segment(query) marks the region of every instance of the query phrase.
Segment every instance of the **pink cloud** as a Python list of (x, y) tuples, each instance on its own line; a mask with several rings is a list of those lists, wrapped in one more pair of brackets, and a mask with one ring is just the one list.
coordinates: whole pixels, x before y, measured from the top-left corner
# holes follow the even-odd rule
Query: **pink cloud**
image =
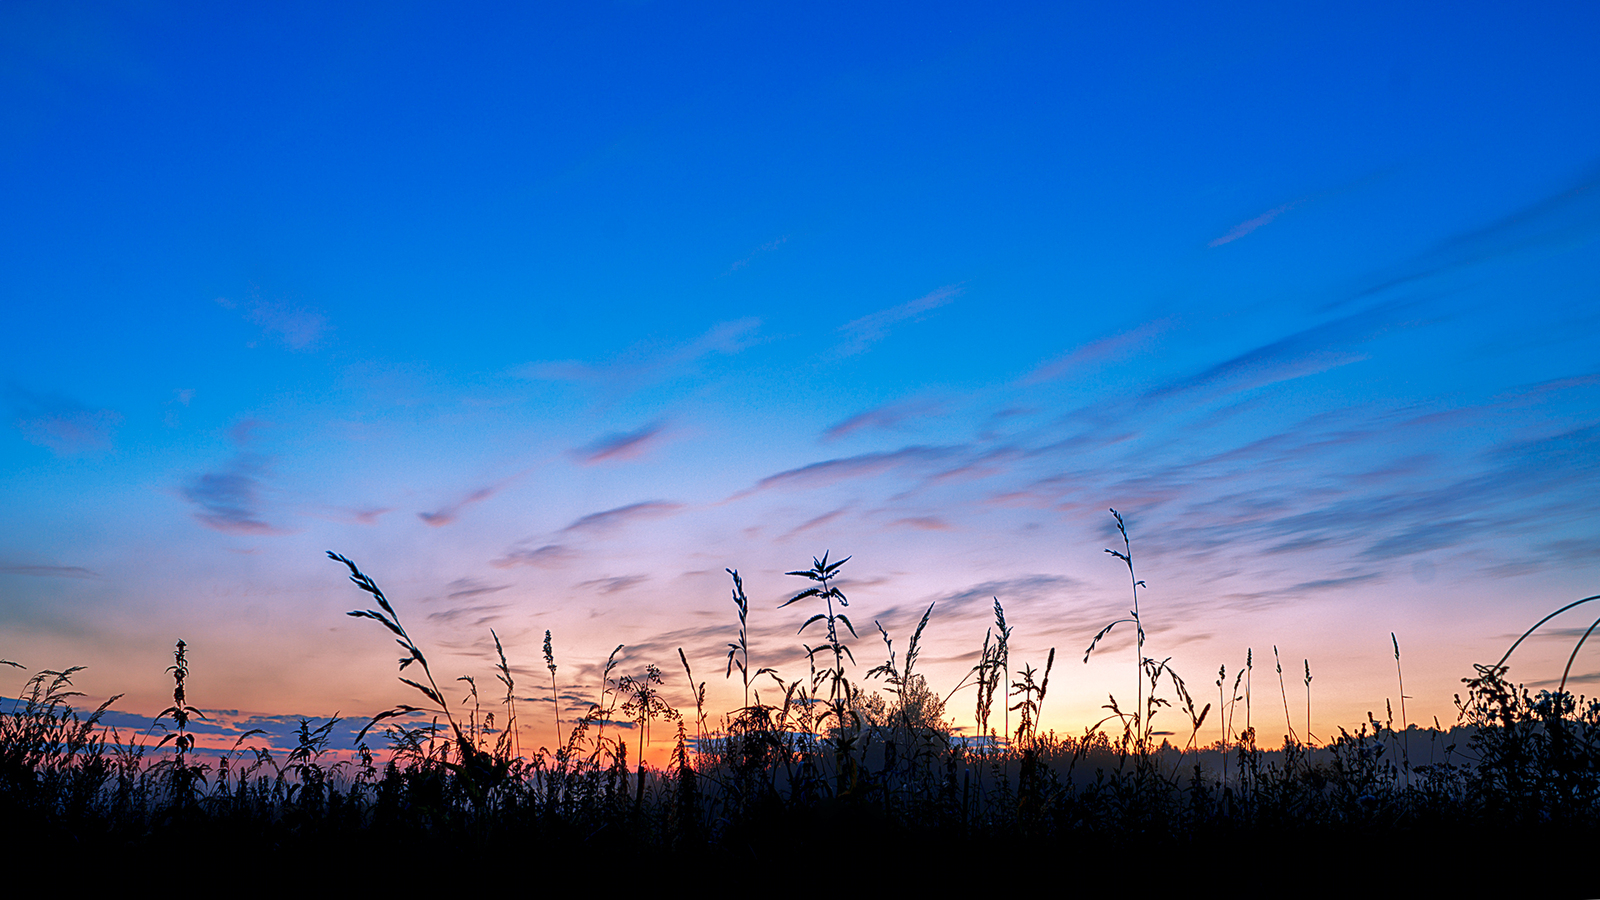
[(56, 412), (19, 420), (17, 425), (26, 441), (49, 449), (57, 456), (76, 456), (108, 452), (113, 449), (113, 437), (117, 426), (123, 420), (121, 415), (109, 409)]
[(58, 577), (88, 579), (96, 579), (101, 576), (85, 567), (71, 566), (37, 565), (8, 565), (0, 567), (0, 574), (26, 575), (40, 577)]
[(922, 530), (940, 531), (951, 530), (952, 526), (937, 517), (926, 516), (922, 517), (908, 517), (891, 522), (890, 527), (907, 527)]
[(906, 321), (920, 321), (933, 311), (954, 301), (963, 289), (958, 285), (949, 285), (937, 289), (917, 299), (867, 315), (841, 326), (838, 330), (844, 337), (838, 352), (842, 355), (853, 355), (863, 352), (873, 344), (887, 336), (894, 326)]
[(724, 274), (730, 274), (744, 268), (760, 255), (774, 251), (789, 240), (786, 235), (762, 245), (743, 258), (733, 263)]
[(564, 532), (584, 531), (593, 532), (609, 531), (635, 521), (670, 516), (683, 508), (681, 504), (663, 501), (647, 501), (590, 514), (576, 520), (565, 528)]
[(1022, 383), (1031, 385), (1058, 379), (1069, 373), (1116, 360), (1139, 351), (1150, 345), (1155, 337), (1170, 328), (1172, 324), (1170, 320), (1163, 319), (1146, 323), (1134, 329), (1082, 344), (1065, 355), (1041, 365), (1022, 379)]
[(1237, 240), (1270, 223), (1281, 214), (1290, 210), (1299, 204), (1295, 201), (1278, 207), (1237, 225), (1226, 234), (1209, 242), (1208, 247), (1214, 248)]
[(784, 535), (785, 539), (798, 535), (802, 533), (822, 526), (834, 520), (848, 512), (852, 507), (846, 506), (831, 511), (815, 517), (797, 526)]
[(446, 505), (433, 512), (421, 512), (417, 515), (427, 524), (434, 527), (439, 527), (451, 524), (456, 521), (460, 514), (466, 507), (483, 501), (492, 497), (525, 473), (520, 472), (493, 484), (473, 491), (460, 500)]
[(193, 514), (199, 522), (217, 531), (236, 534), (279, 534), (284, 532), (265, 521), (260, 510), (261, 476), (265, 475), (265, 460), (253, 454), (241, 453), (223, 470), (203, 473), (181, 491), (183, 497), (199, 507)]
[(574, 452), (583, 463), (590, 464), (612, 460), (625, 460), (634, 459), (644, 454), (662, 432), (664, 427), (662, 422), (654, 422), (632, 432), (609, 434)]
[(823, 435), (825, 441), (837, 440), (859, 431), (891, 428), (908, 419), (937, 415), (941, 408), (940, 403), (924, 400), (913, 400), (887, 404), (854, 415), (828, 428)]
[(735, 498), (771, 488), (801, 487), (806, 488), (824, 487), (848, 479), (875, 475), (909, 464), (921, 462), (933, 462), (947, 458), (957, 451), (953, 448), (913, 446), (896, 451), (869, 453), (851, 457), (828, 460), (785, 471), (763, 478), (752, 488), (738, 494)]
[(548, 544), (534, 549), (520, 548), (509, 551), (505, 556), (491, 561), (489, 565), (501, 569), (519, 566), (527, 566), (537, 568), (560, 568), (576, 556), (576, 553), (566, 546), (558, 544)]
[[(332, 329), (325, 315), (319, 311), (278, 301), (265, 301), (254, 297), (245, 303), (244, 318), (261, 329), (267, 335), (293, 350), (312, 350)], [(240, 304), (220, 296), (216, 301), (223, 308), (237, 310)]]

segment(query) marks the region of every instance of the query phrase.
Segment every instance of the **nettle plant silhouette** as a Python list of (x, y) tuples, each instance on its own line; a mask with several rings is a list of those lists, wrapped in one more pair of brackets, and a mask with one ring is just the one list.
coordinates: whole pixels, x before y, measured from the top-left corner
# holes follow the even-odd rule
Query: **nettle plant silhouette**
[[(853, 666), (855, 661), (849, 647), (840, 640), (838, 625), (842, 623), (853, 637), (858, 637), (847, 615), (835, 611), (835, 600), (840, 608), (848, 607), (847, 597), (833, 582), (838, 576), (838, 571), (850, 556), (829, 564), (827, 551), (821, 560), (813, 558), (813, 567), (808, 570), (793, 571), (785, 574), (810, 579), (815, 585), (799, 592), (779, 607), (784, 608), (803, 600), (820, 597), (827, 605), (826, 612), (813, 615), (803, 623), (798, 632), (802, 634), (812, 625), (823, 621), (826, 625), (826, 643), (816, 647), (803, 643), (812, 672), (812, 688), (813, 694), (826, 681), (829, 687), (827, 710), (817, 724), (822, 725), (830, 715), (843, 733), (852, 721), (859, 725), (859, 719), (851, 709), (851, 690), (842, 661), (848, 656)], [(832, 668), (820, 670), (816, 667), (815, 655), (825, 650), (830, 651), (834, 661)]]
[(163, 710), (156, 718), (157, 723), (170, 716), (176, 725), (176, 731), (170, 731), (162, 737), (157, 746), (162, 746), (171, 741), (175, 746), (177, 763), (181, 767), (187, 752), (193, 750), (195, 739), (187, 727), (191, 716), (202, 720), (206, 717), (196, 708), (187, 704), (185, 684), (189, 673), (186, 651), (188, 646), (184, 640), (178, 640), (174, 650), (174, 664), (166, 670), (174, 676), (173, 705)]

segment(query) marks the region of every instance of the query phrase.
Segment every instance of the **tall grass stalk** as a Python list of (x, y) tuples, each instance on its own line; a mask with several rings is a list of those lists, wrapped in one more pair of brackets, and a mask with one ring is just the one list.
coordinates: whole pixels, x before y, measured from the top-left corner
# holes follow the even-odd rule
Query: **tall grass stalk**
[(1309, 667), (1309, 661), (1307, 657), (1304, 661), (1304, 681), (1307, 699), (1306, 716), (1306, 727), (1305, 732), (1307, 745), (1314, 745), (1315, 741), (1311, 729), (1311, 716), (1312, 712), (1311, 693), (1311, 684), (1313, 676)]
[(1403, 685), (1403, 674), (1401, 666), (1401, 654), (1396, 634), (1391, 631), (1391, 638), (1396, 666), (1400, 706), (1402, 714), (1401, 748), (1403, 765), (1408, 783), (1410, 776), (1409, 749), (1409, 722), (1405, 702), (1408, 698)]
[(1287, 700), (1286, 685), (1283, 675), (1281, 661), (1276, 644), (1273, 648), (1277, 674), (1280, 682), (1280, 690), (1282, 698), (1287, 730), (1286, 740), (1292, 743), (1299, 743), (1298, 737), (1293, 729)]
[(1102, 628), (1094, 637), (1085, 652), (1084, 660), (1086, 664), (1095, 646), (1119, 624), (1132, 624), (1135, 630), (1136, 686), (1136, 704), (1130, 720), (1119, 710), (1113, 696), (1109, 705), (1115, 717), (1123, 720), (1125, 734), (1132, 733), (1135, 753), (1142, 755), (1149, 749), (1147, 734), (1148, 728), (1143, 692), (1147, 666), (1151, 661), (1144, 656), (1145, 635), (1140, 614), (1138, 589), (1147, 585), (1137, 578), (1131, 553), (1131, 544), (1123, 517), (1115, 508), (1109, 510), (1115, 519), (1117, 529), (1124, 541), (1124, 552), (1106, 548), (1104, 552), (1124, 562), (1129, 572), (1132, 591), (1132, 607), (1127, 618), (1116, 620)]
[(543, 656), (551, 678), (553, 720), (556, 742), (552, 748), (558, 752), (562, 745), (562, 736), (560, 722), (560, 713), (559, 694), (557, 682), (557, 665), (554, 659), (552, 635), (551, 631), (547, 629), (545, 633), (543, 645)]
[(504, 758), (520, 758), (521, 752), (515, 705), (515, 685), (513, 676), (506, 659), (503, 647), (495, 631), (490, 629), (498, 657), (497, 676), (506, 688), (505, 703), (507, 714), (506, 725), (502, 732), (496, 754)]
[(737, 609), (739, 622), (738, 641), (728, 643), (727, 668), (725, 677), (731, 677), (732, 670), (736, 667), (740, 670), (744, 697), (743, 708), (750, 707), (750, 684), (752, 676), (749, 670), (749, 650), (747, 630), (748, 599), (744, 591), (741, 578), (737, 570), (728, 567), (727, 571), (733, 579), (732, 599)]
[[(349, 580), (374, 598), (380, 610), (360, 610), (348, 612), (351, 617), (371, 619), (378, 622), (394, 635), (397, 643), (407, 654), (397, 661), (402, 672), (414, 663), (418, 665), (426, 681), (426, 685), (401, 676), (399, 680), (420, 692), (433, 703), (435, 711), (444, 717), (459, 748), (464, 751), (471, 747), (471, 742), (452, 714), (435, 680), (426, 657), (401, 624), (398, 615), (381, 589), (350, 560), (329, 550), (326, 557), (345, 565), (349, 570)], [(373, 727), (381, 722), (425, 710), (408, 704), (399, 704), (374, 716), (356, 737), (358, 741)]]

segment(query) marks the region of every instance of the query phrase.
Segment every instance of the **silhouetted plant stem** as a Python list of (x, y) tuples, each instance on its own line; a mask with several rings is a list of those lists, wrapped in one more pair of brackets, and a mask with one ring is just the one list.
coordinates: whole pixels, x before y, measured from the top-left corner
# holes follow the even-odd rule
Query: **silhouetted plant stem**
[(547, 629), (544, 639), (543, 648), (544, 658), (551, 677), (554, 727), (556, 742), (553, 746), (558, 753), (563, 744), (560, 726), (559, 699), (559, 693), (557, 685), (557, 666), (554, 660), (553, 653), (552, 632)]
[(1402, 739), (1401, 744), (1402, 760), (1408, 786), (1410, 781), (1409, 746), (1409, 722), (1405, 702), (1407, 698), (1403, 684), (1403, 673), (1401, 667), (1401, 655), (1396, 634), (1391, 631), (1391, 637), (1396, 665), (1400, 703), (1402, 714)]
[(1304, 681), (1306, 689), (1307, 699), (1305, 739), (1308, 745), (1313, 745), (1314, 741), (1311, 729), (1311, 690), (1312, 674), (1309, 668), (1309, 662), (1308, 658), (1304, 660), (1304, 671), (1305, 669)]
[(1281, 662), (1276, 645), (1273, 646), (1276, 669), (1280, 682), (1280, 688), (1288, 733), (1285, 737), (1287, 741), (1298, 743), (1298, 739), (1292, 727), (1289, 710), (1287, 703), (1286, 684), (1283, 677)]

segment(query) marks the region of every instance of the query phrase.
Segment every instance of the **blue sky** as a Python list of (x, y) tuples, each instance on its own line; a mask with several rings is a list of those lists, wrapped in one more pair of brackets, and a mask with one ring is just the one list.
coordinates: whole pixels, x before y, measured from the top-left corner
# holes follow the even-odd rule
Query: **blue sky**
[[(628, 667), (673, 666), (680, 645), (715, 690), (734, 623), (726, 566), (746, 576), (758, 652), (793, 675), (804, 671), (785, 571), (844, 554), (863, 670), (880, 654), (873, 618), (902, 641), (930, 602), (928, 674), (951, 688), (974, 660), (996, 596), (1005, 604), (1019, 664), (1059, 648), (1046, 724), (1077, 729), (1129, 680), (1126, 638), (1081, 663), (1088, 637), (1127, 608), (1126, 573), (1106, 554), (1115, 506), (1130, 522), (1150, 645), (1197, 685), (1273, 645), (1316, 670), (1318, 730), (1353, 724), (1395, 695), (1389, 632), (1400, 634), (1414, 707), (1448, 720), (1456, 681), (1551, 609), (1593, 592), (1600, 563), (1600, 78), (1594, 9), (1372, 4), (1311, 12), (1268, 6), (1015, 7), (600, 3), (573, 11), (407, 5), (227, 9), (182, 4), (12, 5), (0, 13), (0, 413), (0, 656), (38, 668), (88, 664), (79, 683), (147, 713), (161, 708), (171, 642), (189, 642), (194, 702), (256, 715), (367, 715), (405, 698), (381, 633), (341, 614), (362, 601), (322, 551), (350, 555), (386, 588), (443, 673), (489, 677), (493, 627), (531, 685), (548, 628), (577, 704), (618, 642)], [(1518, 652), (1528, 681), (1556, 678), (1574, 637), (1558, 631)]]

